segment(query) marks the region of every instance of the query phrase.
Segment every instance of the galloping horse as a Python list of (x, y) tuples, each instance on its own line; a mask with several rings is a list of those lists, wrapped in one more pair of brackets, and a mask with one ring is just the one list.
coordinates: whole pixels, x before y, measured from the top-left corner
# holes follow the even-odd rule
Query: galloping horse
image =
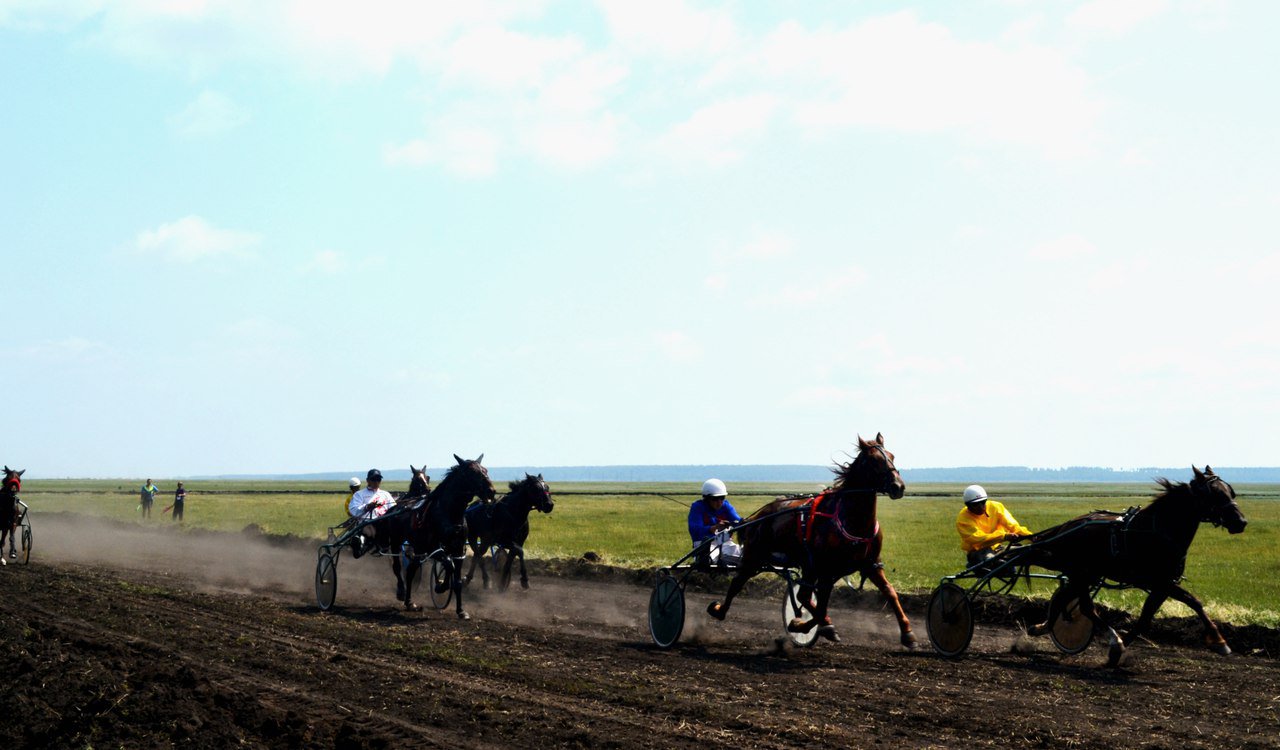
[[(1080, 611), (1109, 636), (1109, 666), (1117, 666), (1125, 648), (1125, 640), (1131, 641), (1147, 629), (1160, 606), (1170, 597), (1189, 606), (1203, 623), (1205, 643), (1219, 654), (1231, 653), (1217, 626), (1208, 618), (1200, 601), (1179, 584), (1185, 567), (1187, 551), (1202, 521), (1225, 527), (1232, 534), (1242, 533), (1248, 522), (1236, 502), (1234, 489), (1206, 466), (1203, 472), (1193, 466), (1193, 480), (1188, 484), (1172, 482), (1161, 477), (1155, 481), (1165, 490), (1143, 508), (1125, 514), (1097, 511), (1034, 534), (1026, 540), (1032, 544), (1021, 559), (1028, 564), (1059, 571), (1068, 576), (1068, 582), (1051, 599), (1046, 622), (1028, 628), (1029, 635), (1044, 635), (1067, 603), (1078, 599)], [(1089, 592), (1105, 578), (1149, 591), (1139, 618), (1123, 639), (1097, 613)]]
[(475, 568), (479, 563), (485, 590), (490, 587), (489, 576), (483, 557), (494, 544), (508, 552), (501, 581), (509, 580), (509, 573), (515, 557), (519, 558), (521, 587), (525, 589), (529, 588), (523, 546), (530, 532), (528, 517), (533, 508), (543, 513), (551, 513), (554, 505), (549, 489), (541, 474), (534, 476), (527, 473), (524, 480), (509, 483), (510, 492), (490, 507), (476, 504), (467, 509), (465, 516), (467, 525), (467, 542), (472, 551), (472, 562), (464, 581), (465, 585), (472, 580)]
[(5, 539), (9, 540), (10, 557), (16, 557), (14, 538), (16, 534), (18, 494), (21, 488), (21, 477), (25, 470), (14, 470), (10, 469), (5, 465), (3, 483), (0, 487), (0, 564), (4, 564), (3, 547)]
[(408, 610), (421, 609), (412, 600), (412, 583), (422, 564), (420, 556), (443, 550), (448, 564), (453, 566), (452, 586), (457, 602), (457, 616), (462, 619), (471, 619), (463, 608), (460, 573), (465, 554), (465, 509), (474, 496), (490, 500), (497, 496), (486, 470), (482, 465), (483, 454), (475, 460), (465, 460), (455, 455), (456, 465), (450, 468), (441, 482), (418, 507), (410, 512), (390, 518), (386, 522), (393, 549), (402, 550), (392, 562), (397, 578), (397, 593)]
[(830, 595), (836, 580), (856, 572), (872, 581), (892, 607), (899, 625), (901, 644), (914, 649), (916, 640), (895, 591), (886, 578), (880, 558), (883, 534), (876, 518), (877, 493), (882, 492), (897, 500), (905, 494), (905, 485), (894, 465), (894, 456), (884, 448), (884, 437), (878, 433), (874, 442), (858, 438), (858, 455), (850, 462), (833, 469), (838, 477), (831, 488), (814, 498), (779, 498), (749, 516), (744, 523), (759, 520), (738, 532), (744, 552), (723, 604), (715, 600), (708, 607), (708, 614), (723, 621), (731, 603), (746, 582), (766, 566), (780, 564), (801, 569), (799, 600), (813, 615), (807, 622), (797, 618), (787, 625), (789, 632), (807, 632), (818, 626), (820, 635), (834, 641), (840, 640), (827, 614)]

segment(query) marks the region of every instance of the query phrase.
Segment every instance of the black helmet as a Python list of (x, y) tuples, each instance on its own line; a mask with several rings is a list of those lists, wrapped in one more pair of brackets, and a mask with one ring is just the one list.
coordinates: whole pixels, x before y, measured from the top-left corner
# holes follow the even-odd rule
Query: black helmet
[(366, 481), (381, 481), (383, 477), (381, 472), (377, 468), (369, 470), (366, 477)]

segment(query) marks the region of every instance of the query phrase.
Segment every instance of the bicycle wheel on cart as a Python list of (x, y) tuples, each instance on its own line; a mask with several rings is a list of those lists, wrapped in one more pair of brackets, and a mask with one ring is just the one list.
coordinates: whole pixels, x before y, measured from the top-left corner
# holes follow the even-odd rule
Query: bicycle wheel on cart
[(453, 595), (453, 587), (454, 567), (451, 561), (446, 560), (432, 559), (430, 580), (429, 581), (432, 605), (438, 610), (442, 610), (449, 606)]
[(29, 563), (30, 556), (32, 548), (32, 532), (30, 524), (24, 517), (22, 524), (21, 539), (21, 562), (25, 564)]
[[(783, 628), (788, 638), (795, 646), (806, 647), (812, 646), (816, 641), (818, 634), (818, 626), (813, 627), (807, 632), (792, 632), (788, 628), (791, 622), (798, 618), (803, 619), (806, 612), (800, 598), (800, 592), (801, 588), (798, 581), (788, 580), (783, 603)], [(807, 605), (812, 608), (817, 605), (813, 592), (809, 589)], [(812, 616), (811, 608), (808, 615)]]
[(685, 608), (684, 591), (678, 580), (669, 573), (663, 572), (654, 586), (649, 603), (648, 620), (651, 636), (655, 644), (661, 648), (669, 648), (678, 640), (682, 631), (685, 617)]
[(1067, 594), (1065, 588), (1061, 587), (1054, 593), (1054, 599), (1064, 599), (1060, 613), (1051, 626), (1050, 639), (1062, 653), (1070, 655), (1081, 653), (1091, 644), (1094, 634), (1094, 623), (1080, 612), (1080, 598)]
[(316, 588), (317, 604), (322, 611), (328, 611), (332, 606), (336, 596), (337, 583), (336, 562), (336, 554), (322, 549), (318, 556), (315, 584)]
[(962, 588), (949, 582), (940, 585), (932, 595), (928, 607), (926, 623), (930, 640), (936, 651), (944, 656), (951, 657), (957, 656), (966, 650), (972, 638), (974, 625), (971, 603), (967, 594)]

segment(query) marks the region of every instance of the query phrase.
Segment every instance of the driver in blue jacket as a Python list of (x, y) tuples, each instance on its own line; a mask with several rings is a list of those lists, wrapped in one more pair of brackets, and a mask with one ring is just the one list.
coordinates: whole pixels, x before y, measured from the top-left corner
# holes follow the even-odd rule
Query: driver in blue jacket
[(741, 558), (741, 547), (730, 539), (730, 526), (742, 521), (739, 514), (727, 500), (727, 488), (724, 482), (715, 478), (703, 482), (701, 499), (691, 505), (688, 517), (688, 528), (694, 547), (713, 537), (717, 540), (709, 546), (709, 561), (713, 563), (734, 564)]

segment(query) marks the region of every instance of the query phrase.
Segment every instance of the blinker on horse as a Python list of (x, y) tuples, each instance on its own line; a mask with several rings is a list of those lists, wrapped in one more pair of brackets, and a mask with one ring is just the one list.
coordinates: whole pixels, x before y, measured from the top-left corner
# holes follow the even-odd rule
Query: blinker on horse
[[(1124, 514), (1096, 511), (1030, 536), (1024, 559), (1028, 564), (1063, 572), (1069, 580), (1051, 599), (1046, 622), (1028, 628), (1029, 635), (1045, 634), (1065, 605), (1078, 598), (1081, 613), (1109, 637), (1109, 666), (1117, 666), (1125, 650), (1125, 642), (1131, 642), (1150, 626), (1155, 613), (1169, 597), (1190, 607), (1202, 622), (1206, 644), (1221, 655), (1231, 651), (1218, 628), (1207, 615), (1201, 602), (1180, 584), (1189, 548), (1202, 522), (1225, 527), (1231, 535), (1243, 532), (1248, 522), (1236, 501), (1235, 489), (1206, 466), (1203, 472), (1193, 466), (1193, 480), (1185, 484), (1161, 478), (1155, 481), (1164, 489), (1146, 507)], [(1123, 638), (1100, 617), (1091, 599), (1090, 592), (1105, 578), (1149, 591), (1138, 620)]]
[(878, 492), (897, 500), (905, 495), (905, 485), (894, 464), (894, 455), (884, 447), (884, 437), (879, 433), (873, 442), (858, 438), (858, 455), (849, 463), (835, 467), (837, 479), (830, 489), (815, 498), (778, 498), (746, 518), (738, 537), (744, 552), (723, 603), (716, 601), (708, 605), (708, 613), (715, 619), (724, 619), (732, 602), (747, 581), (769, 565), (781, 564), (801, 569), (799, 600), (812, 615), (807, 621), (797, 618), (787, 625), (791, 632), (809, 632), (816, 626), (822, 636), (837, 642), (839, 637), (827, 614), (830, 596), (836, 580), (856, 572), (873, 582), (889, 604), (900, 627), (900, 643), (914, 649), (916, 640), (896, 592), (887, 579), (880, 558), (884, 535), (875, 516)]

